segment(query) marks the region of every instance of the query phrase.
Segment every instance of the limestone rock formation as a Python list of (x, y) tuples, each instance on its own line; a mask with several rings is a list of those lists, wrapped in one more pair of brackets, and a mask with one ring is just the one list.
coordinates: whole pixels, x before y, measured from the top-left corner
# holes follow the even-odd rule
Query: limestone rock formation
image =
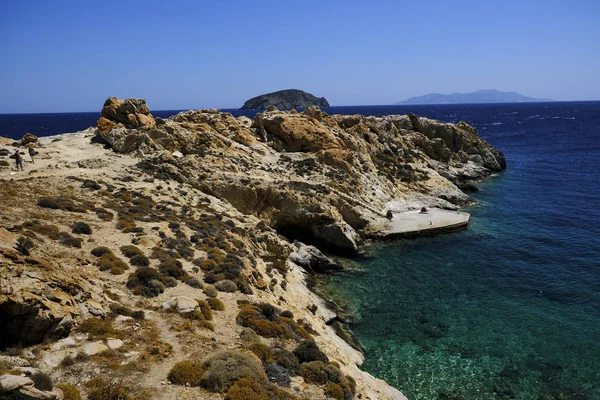
[(107, 135), (113, 128), (117, 127), (131, 129), (146, 127), (147, 128), (154, 128), (156, 123), (147, 106), (145, 100), (137, 99), (132, 99), (120, 100), (111, 96), (105, 102), (101, 112), (101, 115), (97, 123), (99, 131), (101, 135)]
[(259, 109), (265, 110), (271, 107), (281, 110), (287, 109), (304, 108), (311, 106), (315, 106), (327, 108), (329, 105), (328, 101), (323, 97), (319, 98), (301, 90), (293, 89), (288, 89), (265, 94), (247, 100), (241, 108), (242, 110)]
[(384, 214), (387, 202), (415, 197), (415, 192), (425, 195), (427, 206), (450, 208), (469, 203), (469, 197), (457, 187), (472, 188), (477, 181), (493, 172), (503, 170), (506, 165), (502, 154), (477, 136), (476, 130), (464, 123), (453, 125), (414, 116), (395, 115), (380, 117), (329, 115), (315, 107), (310, 107), (304, 112), (267, 111), (259, 114), (250, 122), (246, 117), (235, 118), (230, 114), (208, 109), (184, 112), (162, 121), (153, 129), (137, 129), (115, 128), (103, 136), (117, 152), (138, 152), (148, 155), (142, 163), (143, 168), (159, 177), (173, 179), (193, 185), (228, 202), (241, 212), (255, 215), (290, 239), (300, 239), (333, 250), (352, 253), (357, 251), (364, 232)]

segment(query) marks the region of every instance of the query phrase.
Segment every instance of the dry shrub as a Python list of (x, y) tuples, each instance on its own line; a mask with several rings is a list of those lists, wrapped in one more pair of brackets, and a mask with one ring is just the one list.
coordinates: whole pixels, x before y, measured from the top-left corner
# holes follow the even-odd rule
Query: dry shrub
[(134, 294), (146, 297), (154, 297), (164, 292), (165, 288), (162, 282), (162, 275), (156, 270), (150, 267), (141, 267), (128, 277), (127, 287), (131, 289)]
[(214, 326), (211, 322), (204, 320), (198, 322), (198, 326), (201, 328), (211, 330), (209, 331), (214, 331)]
[(133, 245), (127, 245), (120, 247), (121, 252), (127, 257), (130, 258), (136, 255), (143, 255), (144, 253), (137, 247)]
[(168, 380), (175, 384), (195, 386), (200, 386), (201, 379), (204, 372), (203, 364), (187, 360), (189, 361), (182, 361), (175, 364), (171, 369), (168, 375)]
[(213, 319), (212, 313), (210, 305), (206, 302), (202, 300), (195, 300), (198, 302), (200, 310), (205, 320), (210, 321)]
[(223, 302), (220, 299), (216, 298), (207, 298), (206, 301), (209, 305), (212, 310), (217, 311), (221, 311), (225, 310), (225, 306)]
[(106, 253), (100, 257), (96, 264), (101, 271), (109, 270), (113, 275), (120, 275), (124, 273), (129, 267), (122, 259), (116, 256), (112, 253)]
[(296, 322), (289, 318), (281, 317), (278, 309), (271, 305), (266, 303), (259, 304), (249, 304), (243, 305), (236, 319), (237, 323), (245, 327), (252, 328), (258, 335), (269, 338), (280, 338), (285, 339), (300, 338), (311, 339), (312, 337), (307, 331)]
[(92, 229), (89, 224), (85, 223), (86, 222), (79, 221), (74, 224), (72, 229), (72, 233), (78, 234), (82, 234), (91, 235), (92, 233)]
[(57, 384), (56, 387), (62, 390), (64, 394), (64, 400), (82, 400), (82, 398), (80, 392), (77, 388), (77, 387), (71, 384)]
[(247, 378), (263, 384), (267, 382), (267, 378), (260, 363), (249, 354), (231, 350), (219, 352), (211, 356), (203, 362), (204, 367), (206, 370), (201, 379), (201, 386), (206, 389), (215, 392), (226, 392), (238, 379)]
[(247, 348), (259, 357), (261, 361), (265, 364), (269, 362), (273, 362), (273, 353), (271, 348), (263, 343), (256, 342), (252, 344)]
[(264, 384), (249, 378), (243, 378), (236, 381), (229, 389), (225, 395), (224, 400), (269, 400), (273, 399), (282, 400), (297, 400), (297, 398), (291, 394), (272, 385)]
[(82, 246), (83, 239), (75, 237), (68, 235), (66, 235), (60, 239), (60, 243), (68, 247), (81, 248)]
[(38, 206), (43, 208), (58, 209), (73, 212), (81, 213), (85, 213), (87, 209), (91, 208), (89, 204), (77, 204), (73, 199), (62, 196), (56, 197), (46, 197), (38, 199)]
[(334, 383), (330, 383), (332, 384), (327, 385), (324, 391), (326, 396), (332, 398), (336, 400), (344, 400), (344, 392), (342, 388), (339, 384)]
[(80, 323), (78, 328), (79, 332), (88, 333), (89, 339), (94, 340), (98, 340), (110, 338), (120, 338), (123, 336), (123, 332), (114, 328), (111, 321), (107, 319), (105, 320), (99, 318), (93, 317), (95, 318), (89, 318)]
[(129, 389), (120, 381), (116, 380), (112, 381), (108, 381), (104, 378), (100, 377), (96, 377), (87, 382), (86, 386), (88, 389), (88, 400), (131, 400), (132, 398), (129, 393)]
[(53, 390), (54, 386), (52, 380), (52, 379), (48, 374), (41, 372), (39, 372), (34, 374), (30, 377), (33, 382), (35, 388), (44, 391), (49, 391)]
[(229, 389), (225, 395), (225, 400), (268, 400), (268, 394), (261, 384), (251, 379), (246, 378), (242, 378), (234, 383)]
[[(318, 384), (322, 385), (329, 384), (337, 384), (342, 390), (342, 399), (353, 399), (356, 388), (355, 380), (348, 376), (344, 376), (338, 367), (331, 364), (327, 364), (321, 361), (313, 361), (301, 364), (301, 374), (306, 383)], [(333, 388), (329, 390), (337, 392), (337, 388)]]
[(113, 251), (107, 247), (103, 246), (99, 246), (91, 250), (91, 254), (97, 257), (100, 257), (107, 253), (110, 254), (114, 255)]
[(54, 240), (58, 240), (60, 237), (60, 230), (58, 226), (52, 225), (42, 224), (35, 222), (31, 223), (27, 223), (23, 225), (32, 231), (48, 237)]

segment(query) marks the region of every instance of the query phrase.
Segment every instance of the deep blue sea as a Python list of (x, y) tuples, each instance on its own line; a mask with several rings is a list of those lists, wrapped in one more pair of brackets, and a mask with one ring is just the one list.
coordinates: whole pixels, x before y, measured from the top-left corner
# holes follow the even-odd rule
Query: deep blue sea
[[(410, 112), (448, 122), (466, 121), (477, 128), (480, 135), (506, 154), (508, 169), (488, 179), (473, 196), (479, 203), (467, 210), (472, 215), (470, 227), (463, 231), (441, 236), (372, 246), (365, 257), (356, 260), (358, 270), (330, 276), (327, 288), (333, 296), (346, 304), (356, 317), (352, 327), (366, 348), (365, 370), (397, 387), (410, 399), (516, 399), (531, 400), (600, 399), (600, 102), (558, 102), (552, 103), (477, 105), (331, 107), (327, 113), (379, 115)], [(19, 138), (28, 131), (41, 136), (80, 130), (95, 124), (98, 113), (0, 115), (0, 136)], [(154, 111), (155, 116), (167, 117), (177, 111)], [(237, 115), (254, 115), (252, 111), (225, 110)]]

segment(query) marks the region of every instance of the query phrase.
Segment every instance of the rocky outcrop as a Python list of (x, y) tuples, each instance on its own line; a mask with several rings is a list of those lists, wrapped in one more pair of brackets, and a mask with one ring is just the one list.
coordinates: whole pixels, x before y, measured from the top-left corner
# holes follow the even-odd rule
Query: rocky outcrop
[(101, 112), (101, 115), (97, 123), (98, 129), (101, 135), (107, 135), (114, 127), (132, 129), (143, 128), (152, 128), (157, 125), (147, 106), (145, 100), (139, 99), (132, 99), (120, 100), (111, 96), (105, 102)]
[(300, 242), (296, 242), (295, 245), (296, 249), (290, 256), (290, 260), (312, 273), (328, 273), (334, 271), (338, 271), (343, 268), (333, 262), (318, 249), (315, 247), (306, 245)]
[(0, 327), (0, 351), (9, 347), (35, 344), (50, 338), (60, 338), (68, 335), (73, 326), (74, 321), (82, 312), (100, 315), (104, 315), (103, 306), (96, 300), (100, 299), (85, 282), (59, 270), (51, 263), (35, 257), (24, 257), (12, 249), (0, 248), (0, 266), (8, 265), (1, 270), (0, 283)]
[(35, 135), (30, 133), (26, 133), (22, 138), (21, 140), (21, 144), (23, 145), (27, 145), (30, 143), (34, 143), (38, 141), (38, 137)]
[(287, 109), (306, 108), (310, 106), (316, 106), (326, 108), (330, 106), (327, 100), (323, 97), (319, 98), (301, 90), (293, 89), (288, 89), (261, 95), (247, 100), (241, 108), (243, 110), (265, 110), (271, 107), (282, 110)]
[(155, 176), (188, 183), (228, 202), (241, 212), (255, 215), (288, 238), (301, 240), (332, 250), (352, 253), (358, 250), (363, 232), (384, 215), (388, 202), (404, 203), (406, 208), (428, 206), (454, 209), (470, 202), (469, 198), (460, 188), (474, 190), (477, 180), (506, 167), (503, 154), (478, 137), (476, 130), (464, 123), (454, 125), (415, 116), (394, 115), (382, 117), (329, 115), (315, 107), (310, 107), (304, 112), (267, 111), (259, 114), (252, 120), (213, 110), (200, 110), (184, 112), (165, 120), (159, 120), (155, 128), (141, 129), (114, 128), (102, 137), (118, 152), (136, 152), (148, 155), (140, 165)]

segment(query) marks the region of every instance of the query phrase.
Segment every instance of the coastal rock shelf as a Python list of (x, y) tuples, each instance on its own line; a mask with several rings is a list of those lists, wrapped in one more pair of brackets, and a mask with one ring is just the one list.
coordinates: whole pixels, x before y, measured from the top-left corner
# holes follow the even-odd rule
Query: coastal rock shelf
[(412, 238), (450, 232), (466, 228), (470, 220), (470, 216), (468, 213), (432, 208), (426, 212), (422, 212), (418, 210), (394, 214), (393, 220), (389, 222), (390, 228), (379, 232), (379, 238), (387, 240), (405, 238)]

